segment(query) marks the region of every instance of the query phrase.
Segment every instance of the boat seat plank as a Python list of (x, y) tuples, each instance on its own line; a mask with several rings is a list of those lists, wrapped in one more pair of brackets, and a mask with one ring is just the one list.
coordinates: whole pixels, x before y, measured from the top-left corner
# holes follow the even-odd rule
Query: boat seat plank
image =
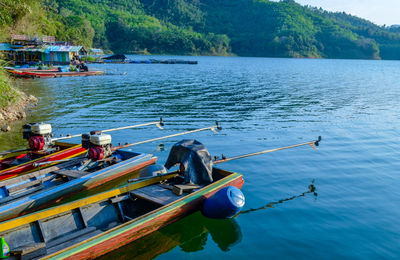
[(39, 170), (16, 177), (2, 181), (2, 185), (7, 186), (23, 181), (31, 179), (36, 177), (40, 175), (42, 175), (58, 170), (62, 169), (66, 167), (72, 166), (76, 164), (82, 160), (78, 159), (73, 161), (69, 162), (62, 163), (58, 165)]
[(36, 244), (32, 244), (19, 247), (12, 250), (11, 251), (13, 255), (17, 255), (16, 254), (20, 255), (30, 253), (44, 247), (46, 247), (46, 244), (44, 243), (34, 243)]
[(47, 247), (47, 254), (51, 254), (55, 252), (59, 251), (70, 246), (78, 243), (88, 239), (102, 233), (102, 231), (98, 229), (95, 229), (75, 237), (63, 243), (51, 246), (53, 247)]
[(190, 192), (201, 187), (202, 186), (191, 184), (181, 184), (177, 185), (173, 185), (172, 190), (173, 193), (179, 196), (180, 196), (184, 193), (182, 192)]
[(52, 175), (45, 177), (41, 179), (35, 180), (30, 181), (24, 184), (13, 187), (8, 188), (8, 191), (11, 196), (13, 194), (11, 193), (17, 192), (24, 189), (35, 186), (42, 183), (42, 182), (46, 182), (46, 181), (50, 180), (55, 177), (55, 175)]
[(96, 230), (96, 228), (94, 227), (86, 227), (88, 228), (81, 229), (79, 230), (64, 236), (50, 240), (46, 243), (47, 248), (51, 248), (60, 244), (62, 244), (68, 241), (84, 235), (87, 233), (90, 233)]
[(85, 171), (73, 170), (58, 170), (53, 172), (60, 175), (62, 175), (73, 178), (79, 178), (89, 173)]
[(28, 245), (27, 245), (16, 248), (10, 251), (11, 255), (19, 257), (17, 258), (19, 259), (30, 259), (45, 255), (47, 252), (45, 243), (36, 243)]
[(131, 192), (132, 195), (139, 198), (155, 203), (159, 205), (165, 205), (181, 198), (172, 192), (171, 190), (161, 186), (157, 185), (150, 185), (152, 186), (148, 186), (132, 191)]
[(21, 185), (9, 188), (8, 187), (8, 191), (10, 194), (23, 189), (29, 187), (34, 186), (41, 183), (43, 181), (41, 180), (34, 180), (32, 181), (31, 181)]
[(30, 194), (38, 191), (44, 188), (44, 185), (40, 185), (36, 187), (34, 187), (29, 189), (24, 192), (21, 192), (21, 193), (6, 197), (0, 200), (0, 205), (3, 204), (8, 203), (8, 202), (19, 198)]
[(121, 196), (117, 196), (110, 199), (111, 203), (115, 204), (116, 203), (123, 201), (130, 198), (130, 196), (128, 195), (125, 195)]

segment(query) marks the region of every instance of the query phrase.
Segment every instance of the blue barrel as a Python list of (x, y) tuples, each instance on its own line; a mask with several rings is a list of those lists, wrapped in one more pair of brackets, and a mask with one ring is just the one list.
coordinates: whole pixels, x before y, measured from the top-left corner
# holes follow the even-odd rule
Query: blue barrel
[(223, 219), (224, 218), (230, 218), (237, 214), (245, 204), (245, 198), (241, 190), (233, 186), (229, 186), (223, 188), (217, 192), (212, 196), (210, 198), (206, 199), (203, 205), (202, 212), (204, 216), (211, 218)]

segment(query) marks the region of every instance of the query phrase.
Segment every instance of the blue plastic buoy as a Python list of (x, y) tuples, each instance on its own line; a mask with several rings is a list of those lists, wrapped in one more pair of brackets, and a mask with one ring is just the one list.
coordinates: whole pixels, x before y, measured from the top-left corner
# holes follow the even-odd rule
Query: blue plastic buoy
[(223, 219), (224, 218), (230, 218), (237, 214), (245, 204), (245, 198), (241, 190), (233, 186), (229, 186), (223, 188), (217, 192), (212, 196), (210, 198), (206, 199), (203, 205), (202, 212), (204, 216), (211, 218)]

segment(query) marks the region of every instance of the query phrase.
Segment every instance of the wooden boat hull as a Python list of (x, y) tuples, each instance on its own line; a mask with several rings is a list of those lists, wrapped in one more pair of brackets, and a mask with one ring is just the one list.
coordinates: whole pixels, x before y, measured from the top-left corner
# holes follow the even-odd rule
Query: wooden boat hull
[(19, 157), (26, 156), (27, 154), (26, 150), (24, 151), (10, 152), (6, 154), (2, 155), (0, 155), (0, 170), (1, 168), (1, 163), (7, 160), (18, 159)]
[[(86, 153), (86, 149), (82, 148), (81, 145), (62, 143), (58, 143), (61, 147), (65, 148), (60, 151), (29, 161), (25, 163), (11, 167), (3, 169), (0, 165), (0, 181), (8, 179), (16, 176), (34, 171), (38, 169), (37, 167), (34, 167), (34, 163), (53, 161), (61, 160), (76, 157), (82, 155)], [(49, 167), (55, 164), (48, 164), (40, 167), (41, 169)], [(27, 155), (26, 153), (24, 154), (20, 154), (19, 156)], [(0, 160), (1, 165), (3, 161), (4, 164), (4, 160)], [(12, 159), (11, 157), (6, 159)]]
[(10, 75), (16, 77), (29, 78), (30, 76), (24, 74), (24, 71), (20, 70), (7, 70), (8, 73), (10, 73)]
[(48, 259), (93, 259), (140, 238), (171, 223), (200, 209), (205, 199), (211, 196), (220, 189), (227, 186), (234, 186), (240, 189), (243, 185), (244, 181), (241, 175), (237, 174), (236, 176), (231, 176), (227, 179), (219, 183), (215, 183), (197, 193), (182, 199), (180, 201), (173, 203), (144, 216), (141, 218), (109, 231), (73, 246), (48, 257)]
[(239, 224), (235, 218), (223, 219), (212, 219), (205, 217), (198, 211), (180, 220), (158, 230), (111, 252), (95, 259), (98, 260), (107, 260), (111, 258), (144, 260), (151, 259), (155, 259), (159, 256), (170, 251), (179, 246), (183, 250), (198, 250), (211, 240), (223, 251), (228, 251), (242, 240), (243, 235)]
[[(5, 151), (4, 153), (0, 155), (0, 171), (10, 167), (7, 164), (16, 159), (20, 159), (30, 155), (30, 149), (20, 149), (22, 150), (8, 151), (10, 152)], [(55, 142), (53, 149), (57, 149), (59, 151), (65, 150), (69, 148), (71, 148), (77, 145), (77, 144), (62, 142)], [(39, 154), (35, 156), (39, 158)]]
[(39, 72), (57, 72), (59, 71), (58, 68), (48, 69), (39, 69), (36, 67), (20, 68), (8, 67), (4, 67), (5, 70), (9, 72), (16, 71), (22, 71)]
[[(12, 252), (22, 252), (22, 248), (36, 247), (35, 251), (30, 250), (25, 257), (42, 257), (46, 259), (93, 259), (144, 236), (169, 224), (201, 208), (203, 201), (225, 186), (234, 186), (241, 188), (244, 182), (242, 174), (213, 169), (214, 176), (219, 176), (213, 183), (198, 189), (185, 196), (174, 195), (169, 189), (165, 189), (171, 196), (172, 201), (158, 204), (136, 197), (132, 197), (132, 192), (140, 193), (140, 190), (151, 188), (162, 189), (163, 185), (156, 185), (161, 181), (175, 180), (178, 174), (174, 173), (153, 177), (149, 179), (139, 181), (89, 197), (13, 219), (0, 223), (0, 236), (5, 238)], [(154, 198), (158, 199), (158, 192)]]
[(2, 221), (24, 214), (31, 212), (38, 209), (47, 207), (53, 203), (67, 198), (83, 190), (90, 190), (103, 184), (141, 169), (156, 162), (157, 158), (149, 154), (141, 154), (131, 153), (136, 155), (136, 156), (105, 168), (83, 176), (79, 178), (73, 179), (61, 184), (44, 189), (21, 198), (7, 202), (0, 206), (0, 220)]
[(91, 76), (100, 75), (104, 74), (104, 71), (91, 71), (77, 72), (79, 71), (73, 72), (51, 72), (53, 71), (42, 72), (36, 71), (12, 70), (7, 71), (12, 75), (17, 77), (34, 78), (49, 78), (64, 77), (85, 76)]

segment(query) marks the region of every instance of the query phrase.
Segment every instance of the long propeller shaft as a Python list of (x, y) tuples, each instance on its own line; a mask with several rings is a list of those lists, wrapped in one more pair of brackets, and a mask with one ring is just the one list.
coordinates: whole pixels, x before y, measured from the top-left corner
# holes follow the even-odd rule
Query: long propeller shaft
[(212, 130), (210, 131), (216, 132), (216, 130), (220, 130), (221, 128), (218, 124), (217, 122), (216, 125), (208, 127), (179, 133), (165, 136), (147, 140), (142, 141), (130, 144), (127, 144), (119, 146), (113, 148), (113, 150), (121, 149), (125, 148), (142, 144), (160, 140), (166, 139), (178, 136), (180, 136), (193, 133), (208, 130)]
[(17, 150), (12, 150), (1, 152), (0, 153), (0, 157), (8, 154), (13, 153), (21, 152), (30, 151), (30, 149), (21, 149)]
[[(120, 130), (127, 129), (135, 128), (140, 127), (152, 125), (156, 125), (159, 129), (164, 129), (161, 127), (165, 125), (164, 124), (162, 118), (160, 118), (160, 121), (146, 123), (135, 125), (127, 126), (116, 128), (101, 130), (101, 132), (108, 132)], [(63, 137), (57, 138), (53, 138), (52, 141), (55, 141), (68, 139), (81, 136), (81, 134), (78, 134), (74, 135), (70, 135)]]
[(219, 160), (214, 161), (213, 163), (216, 164), (224, 162), (226, 162), (238, 159), (249, 157), (257, 155), (264, 154), (281, 150), (289, 149), (302, 146), (309, 145), (313, 148), (316, 148), (313, 146), (318, 146), (320, 141), (322, 140), (321, 136), (320, 135), (316, 141), (311, 141), (299, 144), (298, 144), (287, 146), (271, 149), (266, 150), (258, 152), (247, 154), (237, 156), (228, 158), (224, 158)]

